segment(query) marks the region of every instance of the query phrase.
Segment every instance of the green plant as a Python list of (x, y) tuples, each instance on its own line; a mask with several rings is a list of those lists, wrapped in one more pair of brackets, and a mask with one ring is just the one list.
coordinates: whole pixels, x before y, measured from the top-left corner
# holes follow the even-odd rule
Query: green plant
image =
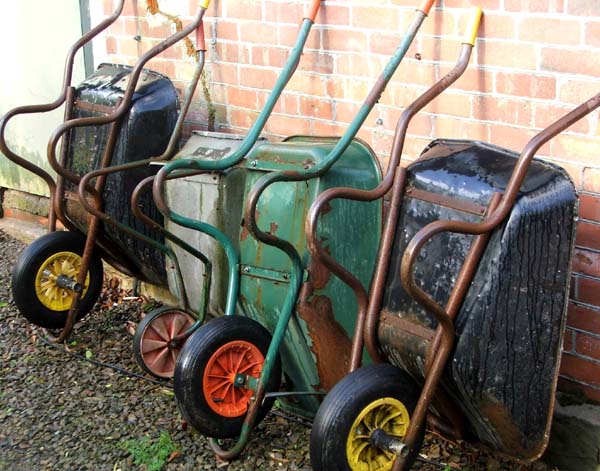
[(176, 448), (169, 433), (162, 431), (157, 442), (146, 436), (135, 439), (127, 440), (119, 445), (122, 449), (129, 453), (133, 458), (136, 465), (141, 466), (147, 471), (160, 471), (167, 463), (171, 455), (175, 452)]

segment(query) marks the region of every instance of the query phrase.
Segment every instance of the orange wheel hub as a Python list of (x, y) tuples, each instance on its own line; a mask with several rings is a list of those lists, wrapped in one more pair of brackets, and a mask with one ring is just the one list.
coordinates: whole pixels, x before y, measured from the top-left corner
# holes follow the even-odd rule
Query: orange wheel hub
[(204, 396), (210, 408), (219, 415), (230, 418), (238, 417), (244, 414), (248, 408), (248, 403), (254, 391), (234, 385), (237, 375), (243, 375), (258, 378), (264, 363), (264, 357), (261, 351), (254, 345), (248, 342), (239, 340), (227, 343), (219, 348), (209, 359), (203, 377), (203, 388)]

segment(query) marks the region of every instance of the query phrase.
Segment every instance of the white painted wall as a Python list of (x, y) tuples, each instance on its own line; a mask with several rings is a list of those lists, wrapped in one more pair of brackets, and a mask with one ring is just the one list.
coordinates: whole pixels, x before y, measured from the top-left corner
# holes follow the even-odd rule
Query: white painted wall
[[(64, 63), (67, 51), (81, 34), (80, 6), (78, 0), (54, 0), (50, 1), (30, 0), (0, 0), (2, 11), (0, 15), (0, 61), (2, 65), (0, 75), (0, 115), (14, 107), (27, 104), (47, 103), (55, 100), (58, 95), (63, 78)], [(9, 146), (19, 154), (46, 168), (46, 145), (51, 132), (62, 122), (63, 108), (44, 115), (18, 117), (11, 121), (7, 130)], [(16, 167), (13, 163), (0, 154), (0, 187), (14, 188), (37, 194), (47, 194), (47, 188), (44, 182), (32, 174)], [(75, 84), (84, 79), (83, 53), (77, 55), (73, 80)]]

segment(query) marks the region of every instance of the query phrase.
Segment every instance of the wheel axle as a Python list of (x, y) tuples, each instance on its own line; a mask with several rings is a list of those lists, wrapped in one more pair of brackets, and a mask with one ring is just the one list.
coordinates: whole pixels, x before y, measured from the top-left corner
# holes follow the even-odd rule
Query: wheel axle
[(399, 440), (387, 434), (383, 429), (377, 429), (372, 432), (370, 437), (370, 441), (372, 445), (390, 452), (400, 457), (404, 457), (408, 456), (410, 449), (406, 444)]
[(72, 291), (76, 293), (82, 293), (82, 285), (72, 278), (68, 276), (64, 275), (57, 276), (55, 281), (56, 285), (60, 288), (65, 289)]

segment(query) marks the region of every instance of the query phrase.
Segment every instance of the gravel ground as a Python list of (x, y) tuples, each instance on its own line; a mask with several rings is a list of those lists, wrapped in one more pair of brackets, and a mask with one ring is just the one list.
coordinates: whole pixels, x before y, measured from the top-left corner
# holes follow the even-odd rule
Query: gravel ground
[[(127, 300), (115, 305), (107, 299), (118, 290), (106, 288), (104, 301), (76, 327), (66, 353), (63, 347), (49, 346), (41, 340), (43, 332), (31, 326), (19, 316), (11, 301), (10, 271), (24, 245), (0, 231), (0, 425), (0, 471), (50, 471), (203, 470), (310, 470), (308, 451), (309, 427), (271, 413), (254, 433), (252, 440), (242, 458), (231, 463), (217, 462), (205, 439), (182, 424), (169, 384), (156, 384), (89, 362), (85, 358), (114, 365), (142, 374), (132, 357), (131, 332), (147, 305), (147, 301)], [(524, 466), (497, 458), (463, 444), (452, 444), (429, 434), (422, 452), (437, 464), (417, 463), (414, 468), (425, 471), (458, 469), (465, 471), (494, 470), (550, 471), (542, 462)], [(157, 455), (162, 447), (170, 461), (164, 465), (141, 464), (139, 451), (151, 444), (156, 445), (151, 455)]]

